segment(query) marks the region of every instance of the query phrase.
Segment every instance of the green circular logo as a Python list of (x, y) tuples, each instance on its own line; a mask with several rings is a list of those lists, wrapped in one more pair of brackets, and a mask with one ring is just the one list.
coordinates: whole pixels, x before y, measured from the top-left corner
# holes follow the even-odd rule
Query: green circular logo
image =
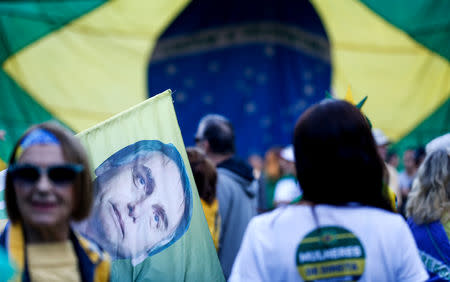
[(332, 226), (318, 228), (307, 234), (305, 238), (300, 243), (297, 249), (296, 256), (296, 263), (298, 272), (305, 281), (328, 281), (336, 277), (339, 281), (358, 281), (364, 271), (365, 265), (365, 251), (359, 239), (351, 232), (341, 227)]

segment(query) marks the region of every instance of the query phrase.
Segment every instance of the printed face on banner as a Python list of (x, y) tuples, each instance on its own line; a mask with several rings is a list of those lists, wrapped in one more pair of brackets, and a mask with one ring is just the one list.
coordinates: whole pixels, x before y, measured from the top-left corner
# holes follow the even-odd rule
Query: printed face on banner
[(95, 201), (92, 214), (87, 223), (84, 234), (95, 241), (115, 258), (143, 258), (163, 250), (180, 238), (188, 228), (191, 212), (191, 190), (184, 165), (179, 153), (172, 144), (164, 144), (155, 140), (144, 140), (124, 148), (112, 156), (96, 169), (97, 178), (95, 182), (96, 186)]

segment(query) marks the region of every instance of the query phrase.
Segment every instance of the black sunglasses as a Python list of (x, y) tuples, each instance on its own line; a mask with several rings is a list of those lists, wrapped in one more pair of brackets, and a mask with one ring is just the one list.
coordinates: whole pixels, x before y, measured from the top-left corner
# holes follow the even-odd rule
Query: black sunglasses
[(11, 174), (13, 181), (21, 181), (28, 184), (34, 184), (40, 179), (41, 175), (45, 173), (52, 182), (57, 185), (67, 184), (73, 182), (78, 174), (83, 170), (83, 166), (79, 164), (65, 164), (55, 165), (44, 168), (31, 164), (16, 164), (8, 168), (8, 173)]

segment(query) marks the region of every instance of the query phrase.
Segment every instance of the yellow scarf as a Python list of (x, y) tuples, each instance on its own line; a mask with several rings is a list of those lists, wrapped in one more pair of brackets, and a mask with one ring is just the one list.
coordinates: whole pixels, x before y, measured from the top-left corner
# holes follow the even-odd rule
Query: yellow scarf
[(216, 250), (218, 249), (218, 245), (220, 232), (220, 218), (218, 208), (218, 202), (216, 198), (211, 204), (206, 203), (205, 201), (201, 199), (201, 202), (205, 216), (214, 244), (216, 248)]

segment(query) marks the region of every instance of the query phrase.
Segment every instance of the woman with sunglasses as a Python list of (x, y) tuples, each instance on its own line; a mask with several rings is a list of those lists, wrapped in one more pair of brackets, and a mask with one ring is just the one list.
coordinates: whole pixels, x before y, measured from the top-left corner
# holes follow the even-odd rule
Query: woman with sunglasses
[(5, 198), (7, 212), (10, 222), (0, 238), (0, 244), (7, 249), (10, 259), (14, 261), (22, 274), (22, 281), (108, 281), (110, 265), (106, 255), (100, 252), (94, 244), (81, 237), (72, 230), (70, 224), (71, 220), (80, 221), (88, 217), (93, 200), (92, 181), (87, 156), (79, 141), (67, 130), (55, 123), (43, 123), (29, 129), (22, 137), (15, 146), (10, 159), (6, 177)]

